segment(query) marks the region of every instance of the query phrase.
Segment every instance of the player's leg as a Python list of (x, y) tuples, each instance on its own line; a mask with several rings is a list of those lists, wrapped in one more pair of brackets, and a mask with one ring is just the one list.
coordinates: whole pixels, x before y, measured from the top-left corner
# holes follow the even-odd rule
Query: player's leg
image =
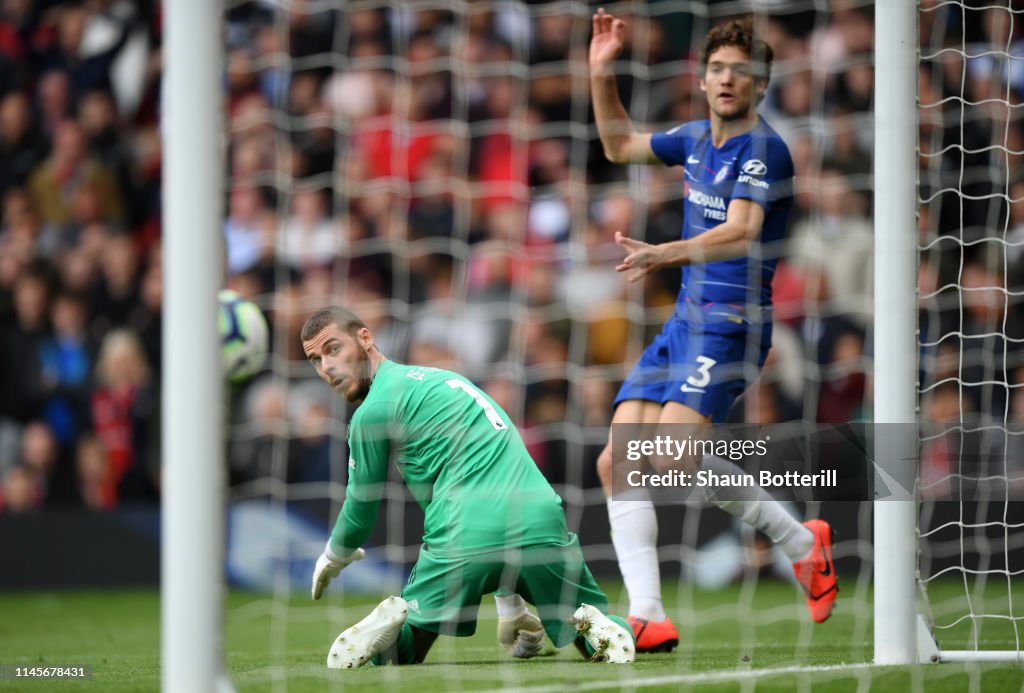
[(424, 661), (438, 634), (415, 627), (406, 622), (408, 611), (408, 603), (400, 597), (392, 596), (384, 600), (366, 617), (358, 623), (342, 632), (332, 645), (327, 662), (329, 668), (357, 668), (371, 661), (375, 664), (418, 664)]
[[(785, 507), (759, 486), (729, 487), (727, 494), (716, 494), (714, 486), (703, 487), (707, 500), (768, 536), (794, 561), (801, 560), (809, 555), (814, 543), (812, 532), (786, 511)], [(687, 406), (676, 402), (666, 402), (658, 425), (672, 425), (703, 426), (710, 425), (710, 418)], [(743, 475), (747, 473), (730, 461), (716, 456), (705, 456), (698, 460), (679, 462), (692, 469), (698, 468), (728, 475)]]
[(635, 640), (627, 622), (620, 617), (608, 614), (608, 600), (594, 579), (585, 563), (576, 535), (570, 534), (565, 544), (528, 547), (522, 550), (516, 587), (518, 592), (535, 605), (546, 632), (558, 648), (573, 642), (585, 656), (596, 661), (619, 663), (631, 662), (635, 657)]
[(372, 660), (375, 664), (410, 664), (423, 662), (438, 635), (442, 633), (463, 637), (475, 633), (477, 613), (482, 595), (497, 588), (497, 577), (489, 578), (488, 568), (469, 557), (441, 559), (422, 548), (420, 554), (400, 597), (389, 597), (360, 622), (343, 632), (336, 640), (328, 657), (328, 666), (335, 668), (353, 668)]
[[(697, 334), (692, 331), (680, 331), (672, 334), (673, 356), (683, 367), (676, 372), (679, 382), (667, 389), (659, 425), (681, 424), (707, 426), (713, 421), (723, 421), (729, 409), (746, 387), (744, 361), (747, 355), (747, 334)], [(802, 524), (788, 513), (785, 507), (759, 486), (729, 487), (727, 491), (717, 493), (714, 487), (703, 487), (707, 500), (770, 537), (793, 562), (798, 579), (808, 593), (808, 603), (814, 620), (820, 622), (829, 616), (837, 590), (834, 572), (831, 568), (831, 531), (825, 522), (817, 521)], [(728, 460), (715, 456), (706, 456), (699, 460), (684, 460), (680, 463), (691, 471), (697, 467), (720, 474), (743, 475), (744, 471)], [(762, 346), (756, 366), (761, 367), (767, 355), (767, 346)]]
[[(657, 543), (658, 526), (654, 505), (644, 492), (642, 497), (626, 499), (612, 497), (613, 460), (610, 436), (608, 441), (598, 458), (597, 468), (606, 497), (612, 540), (628, 597), (630, 622), (638, 624), (637, 629), (648, 629), (638, 647), (639, 652), (670, 651), (678, 644), (678, 633), (665, 614), (662, 601)], [(612, 423), (648, 424), (655, 423), (659, 418), (661, 406), (655, 402), (639, 400), (627, 400), (620, 403), (614, 413)]]
[(479, 608), (483, 595), (493, 592), (499, 587), (500, 558), (488, 554), (469, 556), (450, 556), (440, 557), (423, 547), (401, 596), (408, 602), (409, 608), (407, 623), (416, 629), (430, 633), (466, 637), (475, 633)]
[[(414, 658), (414, 663), (422, 663), (425, 659), (428, 653), (438, 636), (436, 632), (425, 631), (411, 626), (407, 626), (412, 633)], [(400, 653), (402, 648), (398, 648)]]
[[(821, 623), (829, 617), (834, 606), (838, 585), (832, 559), (832, 530), (826, 521), (817, 519), (801, 523), (788, 512), (785, 507), (760, 486), (754, 485), (717, 490), (713, 487), (704, 487), (705, 496), (712, 503), (768, 536), (793, 562), (794, 574), (805, 591), (808, 605), (813, 621)], [(713, 455), (703, 458), (702, 468), (712, 470), (719, 474), (744, 474), (743, 470), (727, 460)]]

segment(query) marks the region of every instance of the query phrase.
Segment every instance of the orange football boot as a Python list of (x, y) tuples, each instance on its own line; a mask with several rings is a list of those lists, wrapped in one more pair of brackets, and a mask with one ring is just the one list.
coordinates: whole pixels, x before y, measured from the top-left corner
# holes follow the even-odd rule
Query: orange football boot
[(838, 590), (838, 585), (832, 555), (833, 531), (825, 520), (813, 519), (802, 523), (814, 534), (814, 542), (810, 557), (792, 564), (796, 578), (805, 591), (808, 606), (813, 620), (818, 623), (822, 623), (829, 618), (834, 606)]
[(679, 640), (678, 630), (669, 618), (658, 622), (632, 616), (628, 616), (627, 621), (632, 628), (636, 644), (636, 652), (641, 653), (670, 652), (677, 647)]

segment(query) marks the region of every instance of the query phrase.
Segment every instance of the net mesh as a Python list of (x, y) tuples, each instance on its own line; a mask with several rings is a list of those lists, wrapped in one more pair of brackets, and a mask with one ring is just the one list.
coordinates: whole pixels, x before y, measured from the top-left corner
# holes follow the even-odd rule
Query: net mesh
[[(274, 682), (287, 689), (289, 648), (309, 613), (291, 602), (305, 595), (313, 562), (344, 497), (347, 411), (305, 364), (297, 332), (306, 316), (328, 302), (352, 305), (372, 329), (383, 352), (398, 361), (451, 368), (468, 376), (502, 405), (519, 427), (535, 460), (564, 499), (570, 529), (579, 532), (587, 558), (620, 613), (626, 609), (594, 460), (606, 440), (616, 387), (672, 310), (679, 276), (667, 271), (638, 286), (616, 276), (615, 229), (654, 243), (679, 237), (683, 183), (679, 168), (613, 166), (604, 158), (592, 120), (586, 58), (593, 6), (585, 2), (350, 2), (282, 0), (227, 3), (228, 209), (226, 224), (230, 286), (258, 301), (271, 318), (274, 351), (269, 371), (235, 394), (229, 451), (232, 509), (229, 579), (271, 594), (228, 616), (234, 624), (270, 617)], [(1021, 517), (1008, 496), (975, 502), (941, 500), (974, 437), (1010, 469), (1024, 457), (1011, 427), (1022, 406), (1014, 316), (1021, 291), (1024, 185), (1013, 188), (1020, 143), (1021, 11), (927, 2), (921, 11), (921, 418), (946, 428), (921, 434), (924, 458), (951, 464), (925, 479), (921, 521), (922, 581), (936, 628), (959, 646), (982, 646), (995, 620), (1001, 649), (1020, 648), (1011, 559), (1022, 548)], [(751, 11), (777, 56), (762, 113), (790, 145), (797, 171), (796, 206), (774, 285), (776, 322), (772, 355), (761, 377), (733, 409), (732, 419), (753, 423), (870, 421), (872, 284), (871, 135), (873, 18), (870, 3), (776, 0), (753, 3), (664, 1), (605, 5), (628, 22), (627, 50), (616, 66), (620, 91), (637, 129), (653, 132), (707, 115), (697, 72), (699, 44), (712, 24)], [(687, 506), (660, 511), (660, 550), (667, 611), (683, 629), (678, 668), (710, 659), (730, 669), (774, 648), (789, 664), (822, 664), (820, 642), (782, 556), (717, 510)], [(841, 662), (871, 660), (871, 504), (809, 505), (793, 511), (842, 527), (835, 554), (843, 578)], [(397, 591), (417, 554), (423, 517), (395, 475), (365, 563), (342, 574), (345, 593)], [(331, 614), (323, 644), (364, 615), (367, 608), (316, 605)], [(728, 653), (703, 649), (701, 627), (727, 628)], [(437, 643), (432, 661), (459, 661), (466, 653), (454, 640)], [(868, 669), (845, 673), (868, 686)], [(452, 687), (466, 683), (458, 670), (450, 670)], [(523, 682), (511, 669), (504, 683)]]
[(1022, 270), (1020, 251), (1024, 194), (1021, 96), (1024, 88), (1024, 46), (1019, 37), (1023, 12), (1009, 3), (925, 3), (920, 12), (920, 240), (921, 372), (920, 391), (922, 430), (920, 548), (924, 592), (936, 581), (954, 579), (961, 584), (960, 594), (929, 602), (938, 645), (961, 649), (1021, 649), (1021, 616), (1013, 587), (1021, 573), (1022, 515), (1020, 511), (1022, 387), (1024, 383), (1021, 318)]

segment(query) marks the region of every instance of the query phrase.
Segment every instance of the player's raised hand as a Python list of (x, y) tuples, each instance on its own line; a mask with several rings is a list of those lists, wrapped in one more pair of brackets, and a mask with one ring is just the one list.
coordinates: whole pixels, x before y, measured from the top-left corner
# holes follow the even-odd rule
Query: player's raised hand
[(627, 278), (629, 282), (638, 281), (662, 266), (661, 252), (657, 246), (645, 242), (630, 238), (617, 231), (614, 239), (616, 244), (626, 252), (626, 256), (616, 268), (617, 272), (631, 272)]
[(624, 45), (625, 22), (605, 13), (604, 8), (599, 8), (592, 18), (593, 32), (589, 53), (589, 63), (592, 68), (603, 68), (609, 66), (620, 54)]
[(360, 560), (366, 555), (364, 549), (359, 548), (346, 557), (340, 557), (332, 551), (329, 542), (317, 561), (312, 578), (312, 598), (317, 601), (322, 595), (323, 591), (333, 578), (338, 576), (343, 569), (353, 562)]

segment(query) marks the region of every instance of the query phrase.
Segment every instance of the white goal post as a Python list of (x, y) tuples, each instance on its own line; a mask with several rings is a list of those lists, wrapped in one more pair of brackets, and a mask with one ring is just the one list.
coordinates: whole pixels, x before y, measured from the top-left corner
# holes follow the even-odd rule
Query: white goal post
[[(917, 2), (885, 2), (876, 4), (875, 35), (874, 193), (875, 197), (875, 312), (875, 424), (906, 424), (892, 428), (909, 432), (916, 419), (917, 281), (916, 236), (917, 168), (916, 156)], [(905, 500), (876, 500), (874, 504), (874, 660), (876, 664), (905, 664), (917, 661), (916, 624), (917, 500), (913, 497)], [(875, 455), (887, 468), (908, 472), (903, 487), (914, 489), (916, 434), (903, 441), (903, 436), (880, 436)]]
[(223, 379), (217, 344), (217, 290), (221, 287), (223, 270), (221, 233), (224, 183), (222, 158), (223, 100), (221, 68), (223, 61), (223, 5), (205, 0), (175, 0), (165, 3), (164, 80), (162, 124), (164, 203), (163, 209), (164, 277), (162, 447), (161, 678), (163, 691), (214, 691), (224, 666), (221, 644), (225, 517), (224, 513), (225, 483), (223, 437)]

